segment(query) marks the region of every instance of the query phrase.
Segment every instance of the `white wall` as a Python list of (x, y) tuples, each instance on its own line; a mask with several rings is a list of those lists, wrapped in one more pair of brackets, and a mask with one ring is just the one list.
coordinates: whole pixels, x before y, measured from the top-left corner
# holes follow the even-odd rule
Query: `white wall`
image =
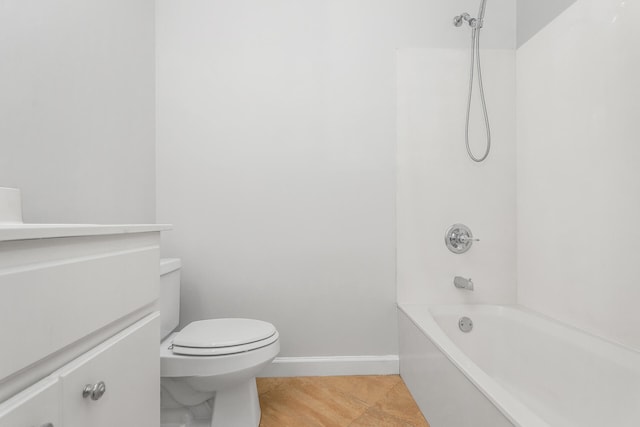
[(39, 0), (2, 0), (0, 5), (0, 185), (22, 188), (25, 222), (153, 222), (155, 217), (154, 72), (154, 0), (58, 0), (54, 2)]
[(520, 46), (533, 36), (577, 0), (517, 0), (517, 45)]
[(640, 257), (640, 229), (636, 226), (640, 213), (640, 180), (637, 175), (640, 156), (637, 125), (640, 114), (640, 86), (635, 83), (640, 72), (640, 3), (612, 0), (579, 0), (517, 51), (518, 129), (518, 300), (523, 305), (591, 332), (640, 349), (638, 265)]
[[(515, 53), (513, 49), (496, 50), (482, 49), (483, 74), (492, 135), (492, 150), (487, 160), (479, 164), (470, 160), (466, 152), (464, 138), (470, 52), (464, 49), (412, 49), (399, 51), (398, 60), (398, 193), (397, 197), (398, 257), (398, 302), (404, 303), (450, 304), (459, 303), (515, 303), (516, 299), (515, 126)], [(449, 251), (444, 242), (445, 230), (455, 223), (465, 223), (479, 240), (465, 254), (455, 254)], [(471, 146), (477, 157), (484, 153), (485, 133), (479, 102), (474, 99), (470, 129)], [(452, 281), (455, 276), (471, 277), (476, 285), (473, 292), (455, 288)]]
[[(164, 237), (165, 255), (183, 257), (183, 321), (229, 315), (261, 318), (275, 323), (282, 335), (282, 356), (377, 355), (397, 353), (395, 302), (395, 152), (396, 106), (395, 49), (401, 47), (468, 46), (469, 31), (451, 26), (453, 15), (477, 9), (477, 1), (374, 0), (263, 1), (158, 0), (158, 221), (175, 223), (175, 230)], [(514, 0), (495, 0), (487, 11), (488, 22), (493, 22), (482, 42), (494, 47), (506, 43), (515, 46)]]

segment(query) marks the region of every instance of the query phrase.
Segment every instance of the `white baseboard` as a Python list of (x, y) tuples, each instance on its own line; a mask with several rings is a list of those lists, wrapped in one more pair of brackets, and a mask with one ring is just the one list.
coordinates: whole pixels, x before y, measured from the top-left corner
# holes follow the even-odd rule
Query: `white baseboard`
[(398, 355), (388, 355), (384, 356), (339, 356), (317, 357), (278, 357), (258, 376), (265, 377), (321, 376), (366, 375), (388, 375), (399, 374), (399, 359)]

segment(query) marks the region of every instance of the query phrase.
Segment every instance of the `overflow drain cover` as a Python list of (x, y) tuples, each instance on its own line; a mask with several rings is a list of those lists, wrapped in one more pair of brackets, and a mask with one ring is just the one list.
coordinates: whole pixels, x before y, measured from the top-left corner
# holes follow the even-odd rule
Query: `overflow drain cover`
[(465, 316), (460, 318), (458, 323), (461, 331), (466, 333), (470, 332), (473, 328), (473, 321), (469, 318)]

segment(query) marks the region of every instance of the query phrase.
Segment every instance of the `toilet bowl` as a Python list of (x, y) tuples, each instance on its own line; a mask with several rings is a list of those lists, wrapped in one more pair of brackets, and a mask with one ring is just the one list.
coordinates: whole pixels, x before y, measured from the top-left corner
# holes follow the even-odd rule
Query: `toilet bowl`
[[(276, 356), (280, 351), (279, 334), (272, 324), (260, 320), (233, 318), (213, 319), (193, 322), (178, 332), (173, 332), (177, 326), (179, 301), (175, 301), (179, 293), (179, 273), (181, 265), (178, 259), (161, 260), (161, 288), (160, 307), (163, 338), (160, 345), (161, 373), (161, 427), (258, 427), (260, 420), (260, 409), (255, 378)], [(167, 312), (163, 319), (163, 309)]]

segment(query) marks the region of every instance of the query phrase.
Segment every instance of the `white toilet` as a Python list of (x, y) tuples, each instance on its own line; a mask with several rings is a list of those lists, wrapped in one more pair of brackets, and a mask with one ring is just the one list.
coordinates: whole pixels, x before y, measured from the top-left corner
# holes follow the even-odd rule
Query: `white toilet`
[(162, 259), (160, 267), (160, 283), (161, 343), (160, 347), (161, 369), (161, 427), (258, 427), (260, 420), (260, 409), (255, 379), (256, 375), (272, 362), (280, 350), (279, 335), (273, 324), (253, 319), (215, 319), (192, 322), (179, 332), (173, 332), (179, 322), (180, 280), (180, 259)]

